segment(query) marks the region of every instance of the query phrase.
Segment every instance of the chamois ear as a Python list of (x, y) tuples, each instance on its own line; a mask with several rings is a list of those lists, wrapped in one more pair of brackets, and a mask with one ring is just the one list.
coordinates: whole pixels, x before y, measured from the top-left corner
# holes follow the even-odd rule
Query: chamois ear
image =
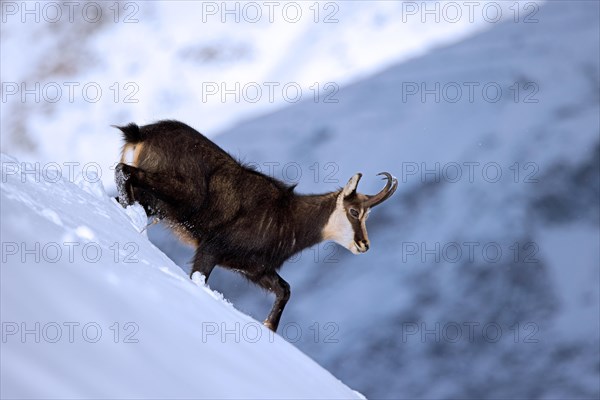
[(343, 197), (346, 197), (356, 193), (357, 186), (362, 176), (362, 174), (361, 173), (357, 173), (350, 179), (344, 188), (342, 192), (343, 193)]

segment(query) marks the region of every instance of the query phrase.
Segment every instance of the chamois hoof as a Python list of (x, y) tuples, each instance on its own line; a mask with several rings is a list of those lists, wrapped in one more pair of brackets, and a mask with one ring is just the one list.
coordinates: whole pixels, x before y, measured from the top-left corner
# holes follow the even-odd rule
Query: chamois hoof
[(274, 327), (272, 323), (269, 321), (267, 320), (263, 322), (263, 325), (274, 332), (276, 332), (276, 327), (274, 330)]
[(129, 193), (131, 191), (130, 184), (129, 180), (131, 176), (130, 166), (119, 162), (115, 169), (115, 181), (118, 191), (118, 195), (115, 199), (119, 202), (121, 206), (125, 208), (129, 205), (134, 204)]

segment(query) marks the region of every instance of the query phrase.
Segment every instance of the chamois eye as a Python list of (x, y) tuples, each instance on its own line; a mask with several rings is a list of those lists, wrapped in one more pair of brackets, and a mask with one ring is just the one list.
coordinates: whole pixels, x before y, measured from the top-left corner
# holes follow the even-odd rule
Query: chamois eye
[(350, 208), (349, 211), (352, 217), (357, 218), (359, 217), (359, 213), (356, 209), (352, 208)]

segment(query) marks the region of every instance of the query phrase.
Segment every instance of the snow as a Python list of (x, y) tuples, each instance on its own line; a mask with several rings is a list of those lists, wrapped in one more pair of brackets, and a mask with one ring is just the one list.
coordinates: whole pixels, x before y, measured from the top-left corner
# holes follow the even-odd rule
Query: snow
[(199, 273), (191, 281), (182, 270), (138, 232), (145, 215), (139, 204), (125, 210), (100, 190), (87, 191), (65, 179), (51, 182), (33, 179), (14, 167), (18, 162), (2, 153), (1, 217), (2, 221), (1, 312), (2, 317), (1, 398), (362, 398), (289, 343), (265, 328), (257, 321), (237, 311), (219, 294), (207, 287)]

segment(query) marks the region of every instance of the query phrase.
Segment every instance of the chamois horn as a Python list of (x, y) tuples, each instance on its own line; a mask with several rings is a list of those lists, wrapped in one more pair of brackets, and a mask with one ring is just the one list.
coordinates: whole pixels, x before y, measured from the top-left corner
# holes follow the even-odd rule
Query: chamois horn
[(379, 176), (384, 175), (383, 179), (387, 179), (387, 182), (384, 188), (378, 193), (374, 195), (367, 195), (367, 199), (364, 203), (366, 207), (374, 207), (378, 205), (389, 198), (395, 191), (397, 189), (398, 183), (397, 179), (387, 172), (382, 172), (376, 175)]

